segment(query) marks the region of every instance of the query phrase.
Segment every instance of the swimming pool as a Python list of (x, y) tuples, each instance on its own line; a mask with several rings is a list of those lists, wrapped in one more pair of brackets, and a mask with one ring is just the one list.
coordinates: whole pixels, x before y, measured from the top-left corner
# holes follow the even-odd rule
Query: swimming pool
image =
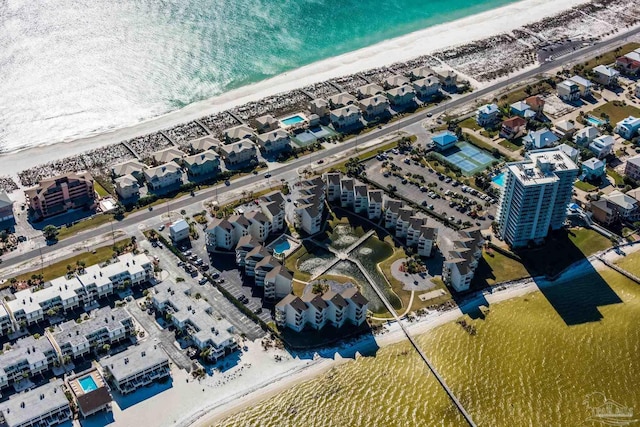
[(98, 388), (96, 383), (92, 376), (90, 375), (89, 375), (79, 379), (78, 382), (85, 393), (87, 393), (95, 390)]
[(492, 182), (499, 186), (500, 187), (504, 187), (505, 174), (504, 172), (499, 174), (492, 179)]
[(607, 123), (606, 121), (601, 120), (589, 115), (590, 116), (587, 116), (585, 120), (592, 125), (596, 126), (600, 126)]
[(276, 253), (283, 253), (291, 248), (291, 246), (288, 240), (283, 240), (285, 241), (280, 242), (275, 245), (273, 249), (275, 254)]
[(305, 120), (302, 116), (298, 115), (295, 115), (286, 118), (280, 121), (285, 125), (290, 126), (301, 122)]

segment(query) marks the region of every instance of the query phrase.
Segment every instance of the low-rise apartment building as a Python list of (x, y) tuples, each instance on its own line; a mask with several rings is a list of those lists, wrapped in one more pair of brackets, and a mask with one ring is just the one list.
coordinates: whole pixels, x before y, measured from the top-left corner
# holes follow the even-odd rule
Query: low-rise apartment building
[(234, 327), (225, 319), (213, 312), (213, 308), (201, 298), (192, 297), (189, 286), (184, 283), (173, 283), (169, 281), (164, 281), (154, 287), (154, 293), (152, 297), (152, 305), (161, 313), (193, 343), (201, 351), (200, 355), (204, 360), (215, 361), (238, 349), (238, 345), (234, 337)]
[(638, 155), (627, 159), (625, 166), (625, 175), (635, 181), (640, 181), (640, 155)]
[(245, 164), (257, 159), (257, 149), (255, 144), (249, 139), (242, 139), (242, 140), (225, 145), (219, 146), (220, 153), (227, 166), (236, 166)]
[(100, 364), (109, 381), (121, 394), (125, 395), (133, 392), (154, 382), (169, 378), (171, 375), (169, 360), (163, 349), (154, 343), (148, 342), (144, 344), (133, 346), (123, 352), (117, 354), (100, 360)]
[(44, 336), (37, 339), (32, 336), (28, 336), (17, 340), (11, 344), (11, 348), (0, 354), (0, 390), (17, 382), (48, 372), (54, 365), (58, 358), (56, 351), (50, 341)]
[(220, 156), (215, 152), (211, 150), (208, 150), (191, 156), (188, 156), (183, 159), (183, 163), (189, 177), (198, 178), (215, 176), (220, 170)]
[(81, 321), (71, 320), (58, 325), (56, 329), (51, 335), (57, 344), (62, 362), (66, 363), (71, 360), (85, 357), (91, 353), (98, 353), (106, 345), (111, 346), (131, 337), (135, 337), (135, 328), (132, 317), (124, 308), (116, 308), (104, 307), (91, 313), (89, 318)]
[(96, 194), (94, 190), (94, 181), (92, 176), (87, 172), (82, 173), (69, 173), (54, 177), (41, 180), (38, 186), (24, 191), (31, 211), (35, 219), (41, 219), (50, 217), (64, 213), (71, 209), (86, 208), (91, 208), (95, 206)]
[(261, 151), (268, 155), (282, 151), (290, 148), (290, 137), (289, 133), (282, 129), (276, 129), (257, 136), (257, 143)]
[(297, 332), (302, 331), (306, 325), (313, 329), (321, 329), (329, 324), (335, 327), (342, 327), (346, 321), (358, 327), (365, 321), (369, 302), (358, 290), (355, 286), (351, 285), (339, 292), (329, 290), (322, 294), (305, 293), (301, 298), (292, 294), (288, 295), (277, 304), (275, 310), (276, 324), (282, 328), (287, 327)]
[(62, 379), (56, 379), (39, 387), (14, 395), (6, 401), (0, 404), (0, 411), (6, 427), (52, 427), (61, 424), (71, 424), (73, 416), (69, 403), (65, 395)]

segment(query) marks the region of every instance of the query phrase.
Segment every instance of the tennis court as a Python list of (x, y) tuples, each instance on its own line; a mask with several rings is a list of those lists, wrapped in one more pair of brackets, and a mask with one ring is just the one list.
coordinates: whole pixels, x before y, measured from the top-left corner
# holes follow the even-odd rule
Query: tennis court
[(472, 175), (475, 173), (483, 170), (492, 164), (496, 159), (487, 152), (466, 142), (458, 142), (455, 146), (443, 153), (436, 153), (436, 156), (440, 157), (443, 161), (460, 168), (464, 175)]

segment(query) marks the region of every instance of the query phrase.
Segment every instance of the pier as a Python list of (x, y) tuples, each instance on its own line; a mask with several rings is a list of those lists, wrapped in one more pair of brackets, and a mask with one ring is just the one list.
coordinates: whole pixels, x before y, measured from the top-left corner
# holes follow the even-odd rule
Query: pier
[(413, 347), (427, 366), (446, 393), (452, 402), (456, 407), (470, 427), (476, 427), (474, 422), (462, 404), (458, 399), (417, 343), (409, 332), (384, 294), (378, 287), (359, 261), (355, 260), (351, 260), (360, 268), (365, 277), (372, 285), (372, 287), (387, 309), (392, 315)]

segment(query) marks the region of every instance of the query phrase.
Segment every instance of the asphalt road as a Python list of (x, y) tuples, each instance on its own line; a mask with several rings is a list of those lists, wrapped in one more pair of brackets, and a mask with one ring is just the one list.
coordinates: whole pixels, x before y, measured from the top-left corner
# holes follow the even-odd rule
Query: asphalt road
[[(287, 174), (297, 169), (318, 161), (351, 149), (356, 148), (357, 144), (362, 144), (387, 135), (405, 127), (419, 122), (432, 115), (436, 115), (474, 101), (488, 94), (503, 89), (512, 84), (549, 71), (562, 65), (586, 57), (594, 56), (595, 52), (617, 44), (621, 41), (639, 33), (640, 28), (635, 29), (618, 35), (610, 39), (571, 53), (555, 61), (542, 64), (538, 67), (524, 72), (518, 75), (429, 109), (416, 113), (374, 130), (364, 135), (352, 138), (333, 147), (313, 153), (286, 164), (272, 172), (272, 179), (276, 182)], [(101, 235), (111, 231), (111, 225), (108, 224), (97, 228), (89, 230), (63, 240), (54, 245), (42, 248), (42, 255), (47, 254)], [(197, 192), (194, 197), (187, 196), (170, 202), (171, 210), (182, 209), (194, 203), (200, 203), (210, 198), (216, 194), (216, 186)], [(120, 229), (147, 220), (158, 217), (158, 223), (163, 210), (158, 209), (151, 211), (146, 210), (134, 213), (118, 223), (114, 225), (114, 229)], [(243, 177), (233, 181), (229, 187), (223, 185), (217, 186), (218, 195), (246, 186), (256, 183), (264, 179), (262, 174)], [(33, 250), (5, 260), (1, 267), (7, 267), (16, 265), (40, 255), (39, 250)]]

